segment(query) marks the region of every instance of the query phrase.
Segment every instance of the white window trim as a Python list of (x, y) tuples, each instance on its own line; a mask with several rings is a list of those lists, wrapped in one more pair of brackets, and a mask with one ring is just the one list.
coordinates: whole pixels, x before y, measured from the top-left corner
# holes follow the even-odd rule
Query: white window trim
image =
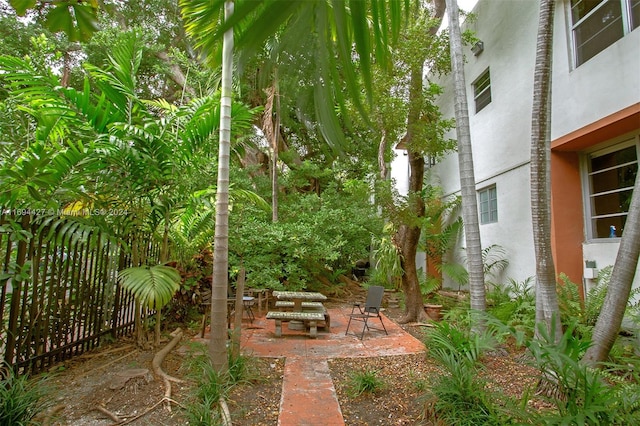
[[(565, 7), (568, 28), (569, 30), (569, 38), (571, 50), (571, 63), (572, 69), (576, 69), (592, 59), (593, 57), (585, 61), (578, 65), (577, 60), (578, 51), (574, 34), (576, 28), (600, 9), (604, 5), (607, 0), (603, 0), (599, 5), (588, 13), (575, 23), (573, 21), (571, 0), (567, 0)], [(621, 15), (623, 38), (629, 34), (632, 30), (631, 0), (618, 0), (621, 4)], [(593, 56), (596, 56), (616, 43), (614, 42)]]
[[(473, 91), (474, 99), (474, 110), (476, 114), (478, 113), (487, 107), (492, 103), (493, 99), (491, 91), (491, 75), (490, 70), (491, 69), (487, 68), (472, 82), (471, 86)], [(477, 101), (480, 96), (487, 92), (488, 91), (491, 98), (487, 104), (478, 109)], [(478, 93), (476, 95), (476, 85), (486, 74), (488, 75), (488, 85)]]
[[(478, 212), (479, 216), (479, 221), (481, 225), (497, 223), (499, 219), (498, 212), (498, 202), (497, 185), (493, 184), (482, 188), (477, 191), (478, 202), (479, 206)], [(485, 192), (489, 193), (492, 188), (495, 192), (496, 208), (495, 210), (496, 214), (496, 219), (491, 221), (491, 207), (490, 198), (488, 201), (488, 206), (489, 220), (484, 222), (482, 220), (482, 210), (480, 198), (481, 193)]]
[(592, 222), (593, 213), (592, 215), (591, 197), (589, 173), (589, 165), (590, 157), (594, 155), (597, 156), (604, 155), (613, 152), (635, 145), (636, 148), (640, 174), (640, 133), (635, 131), (606, 142), (584, 152), (580, 161), (583, 198), (584, 227), (587, 243), (594, 242), (610, 241), (610, 238), (601, 238), (595, 237)]

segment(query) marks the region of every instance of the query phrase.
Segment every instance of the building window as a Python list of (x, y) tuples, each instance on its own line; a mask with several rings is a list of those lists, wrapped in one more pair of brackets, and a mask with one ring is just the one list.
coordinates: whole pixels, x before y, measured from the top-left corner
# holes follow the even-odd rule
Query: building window
[(479, 191), (480, 224), (494, 223), (498, 221), (497, 200), (497, 192), (495, 185)]
[(491, 102), (490, 77), (489, 69), (487, 69), (482, 75), (475, 80), (473, 84), (475, 105), (475, 109), (476, 113), (481, 110)]
[(638, 144), (635, 138), (610, 148), (590, 154), (588, 158), (588, 176), (590, 219), (590, 234), (592, 238), (620, 237), (624, 229), (636, 176), (638, 172)]
[(576, 67), (581, 65), (640, 25), (640, 0), (571, 0), (571, 11), (572, 29)]

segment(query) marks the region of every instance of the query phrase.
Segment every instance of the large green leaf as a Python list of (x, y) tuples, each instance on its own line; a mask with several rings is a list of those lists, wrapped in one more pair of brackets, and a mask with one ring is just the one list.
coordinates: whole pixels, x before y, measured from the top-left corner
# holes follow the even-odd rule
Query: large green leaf
[(181, 278), (179, 272), (174, 268), (162, 265), (158, 265), (150, 267), (143, 266), (137, 267), (130, 267), (119, 272), (118, 279), (124, 288), (132, 292), (134, 296), (142, 305), (152, 309), (160, 309), (168, 303), (179, 288)]
[(46, 1), (26, 0), (10, 0), (10, 4), (16, 11), (17, 15), (24, 16), (29, 10), (37, 8), (42, 16), (44, 16), (44, 23), (47, 28), (53, 32), (64, 32), (68, 37), (70, 41), (87, 41), (98, 29), (98, 21), (97, 16), (99, 1), (97, 0), (80, 1), (76, 0), (57, 0), (53, 2)]
[(34, 8), (36, 4), (36, 0), (10, 0), (11, 5), (16, 11), (19, 16), (23, 16), (26, 14), (27, 10)]

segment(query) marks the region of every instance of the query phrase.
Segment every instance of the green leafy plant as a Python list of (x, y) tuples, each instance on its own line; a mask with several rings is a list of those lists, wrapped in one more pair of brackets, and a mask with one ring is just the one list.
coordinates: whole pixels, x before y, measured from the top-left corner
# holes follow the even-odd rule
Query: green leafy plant
[(194, 381), (195, 385), (186, 406), (187, 417), (191, 424), (202, 425), (222, 424), (221, 419), (221, 414), (212, 408), (218, 404), (221, 398), (225, 398), (233, 387), (243, 382), (259, 379), (252, 375), (253, 358), (242, 355), (233, 356), (232, 351), (228, 351), (229, 360), (229, 367), (227, 372), (221, 373), (214, 369), (207, 352), (206, 346), (201, 344), (192, 344), (183, 367), (187, 370), (187, 376)]
[(535, 324), (535, 301), (534, 288), (532, 284), (533, 276), (522, 281), (518, 281), (510, 278), (507, 286), (495, 285), (491, 285), (486, 295), (488, 308), (488, 312), (499, 320), (510, 326), (515, 327), (532, 335)]
[(30, 379), (25, 375), (18, 376), (9, 366), (3, 366), (0, 370), (0, 425), (10, 425), (23, 426), (30, 425), (35, 416), (43, 412), (52, 405), (51, 390), (48, 380), (48, 378)]
[[(179, 289), (181, 277), (179, 272), (174, 268), (162, 265), (149, 266), (137, 266), (127, 268), (119, 272), (118, 279), (123, 287), (131, 292), (136, 300), (140, 305), (156, 311), (155, 328), (156, 332), (155, 339), (157, 345), (160, 341), (160, 334), (161, 310), (171, 300), (173, 296)], [(136, 330), (140, 333), (142, 330)]]
[(432, 405), (434, 417), (445, 424), (467, 425), (488, 424), (501, 424), (501, 417), (494, 394), (487, 390), (485, 381), (480, 378), (479, 372), (482, 366), (479, 362), (480, 357), (484, 351), (494, 347), (495, 340), (489, 331), (478, 334), (453, 326), (446, 322), (439, 322), (427, 333), (425, 342), (429, 355), (445, 373), (438, 376), (427, 394), (426, 398), (435, 401)]
[[(558, 286), (558, 300), (564, 328), (571, 328), (576, 335), (583, 339), (590, 339), (595, 325), (603, 305), (612, 271), (613, 266), (607, 266), (599, 272), (596, 286), (589, 290), (584, 301), (584, 308), (580, 295), (578, 285), (572, 282), (566, 274), (561, 273), (560, 278), (562, 285)], [(636, 288), (631, 291), (625, 314), (627, 318), (632, 319), (636, 308), (633, 302), (640, 292), (640, 289)]]
[(374, 240), (374, 246), (373, 253), (375, 276), (380, 284), (387, 288), (391, 287), (397, 289), (400, 284), (399, 280), (404, 272), (401, 263), (402, 258), (398, 249), (394, 243), (392, 237), (395, 233), (394, 226), (390, 223), (384, 226), (383, 236)]
[(540, 370), (539, 392), (557, 409), (538, 413), (538, 421), (548, 424), (569, 424), (590, 425), (613, 424), (634, 424), (625, 422), (631, 417), (638, 421), (640, 410), (638, 400), (630, 401), (620, 387), (607, 382), (602, 372), (582, 364), (579, 361), (590, 342), (578, 338), (570, 326), (556, 343), (555, 328), (551, 326), (549, 332), (544, 324), (539, 324), (540, 339), (530, 339), (526, 345), (535, 361), (534, 366)]
[[(509, 265), (509, 261), (506, 257), (506, 252), (501, 246), (494, 244), (487, 247), (482, 250), (483, 267), (486, 283), (493, 283), (498, 277)], [(441, 272), (447, 275), (460, 286), (465, 286), (468, 282), (468, 272), (464, 264), (456, 263), (446, 263), (439, 266)]]
[(379, 376), (377, 370), (366, 370), (352, 373), (349, 378), (348, 392), (351, 397), (357, 397), (364, 393), (370, 393), (372, 394), (381, 391), (385, 386), (385, 382)]
[(135, 298), (139, 300), (141, 304), (151, 309), (160, 309), (168, 303), (179, 288), (180, 278), (179, 272), (174, 268), (162, 265), (156, 265), (149, 267), (145, 266), (137, 267), (130, 267), (119, 272), (118, 278), (123, 287), (132, 292)]
[(187, 371), (187, 376), (196, 383), (192, 391), (186, 406), (187, 416), (191, 424), (202, 425), (218, 424), (220, 417), (219, 413), (211, 408), (218, 404), (220, 399), (226, 396), (232, 383), (228, 375), (222, 374), (215, 370), (207, 354), (207, 350), (205, 346), (201, 344), (195, 344), (190, 347), (189, 355), (186, 359), (184, 366)]

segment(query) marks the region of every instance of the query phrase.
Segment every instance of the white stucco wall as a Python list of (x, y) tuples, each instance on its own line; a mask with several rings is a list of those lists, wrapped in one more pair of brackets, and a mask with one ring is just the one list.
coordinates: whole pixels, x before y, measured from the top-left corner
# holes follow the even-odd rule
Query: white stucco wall
[[(520, 281), (535, 274), (535, 260), (531, 224), (529, 184), (530, 130), (538, 14), (538, 1), (480, 0), (473, 11), (477, 20), (469, 26), (484, 43), (484, 51), (475, 57), (467, 47), (465, 70), (476, 181), (478, 190), (495, 183), (498, 196), (498, 223), (480, 226), (483, 248), (496, 243), (506, 250), (511, 265), (504, 275)], [(553, 140), (640, 101), (640, 30), (635, 30), (576, 69), (572, 67), (571, 39), (567, 0), (558, 0), (555, 18), (551, 136)], [(428, 171), (428, 175), (434, 184), (441, 186), (445, 195), (459, 194), (460, 187), (457, 154), (452, 154)], [(490, 66), (492, 102), (480, 111), (475, 113), (472, 82)], [(619, 243), (607, 241), (607, 243), (584, 244), (584, 259), (596, 260), (599, 265), (613, 264)], [(454, 117), (452, 76), (434, 78), (445, 89), (438, 102), (444, 117)], [(636, 274), (634, 285), (640, 287), (640, 274)], [(445, 286), (458, 287), (449, 280), (445, 280)], [(455, 139), (455, 130), (446, 135)], [(406, 175), (406, 162), (401, 168)]]
[(567, 8), (568, 2), (559, 1), (556, 7), (553, 63), (552, 112), (551, 140), (553, 140), (634, 104), (640, 102), (640, 29), (636, 29), (586, 62), (574, 69), (572, 57), (571, 34)]
[[(531, 117), (533, 69), (535, 61), (535, 41), (537, 30), (537, 5), (533, 2), (517, 2), (505, 0), (479, 2), (474, 10), (477, 19), (470, 27), (484, 43), (486, 49), (476, 57), (467, 47), (465, 71), (473, 149), (475, 176), (478, 190), (496, 184), (498, 200), (498, 223), (479, 225), (483, 247), (497, 244), (505, 250), (511, 264), (502, 277), (521, 281), (535, 274), (529, 190), (530, 125)], [(455, 154), (448, 157), (430, 170), (433, 182), (441, 186), (445, 195), (460, 193), (458, 160)], [(476, 114), (472, 82), (488, 68), (490, 72), (492, 102)], [(446, 76), (438, 82), (446, 89), (438, 102), (445, 117), (454, 117), (452, 76)], [(456, 284), (445, 277), (445, 286), (457, 288)], [(446, 135), (455, 139), (455, 130)]]

